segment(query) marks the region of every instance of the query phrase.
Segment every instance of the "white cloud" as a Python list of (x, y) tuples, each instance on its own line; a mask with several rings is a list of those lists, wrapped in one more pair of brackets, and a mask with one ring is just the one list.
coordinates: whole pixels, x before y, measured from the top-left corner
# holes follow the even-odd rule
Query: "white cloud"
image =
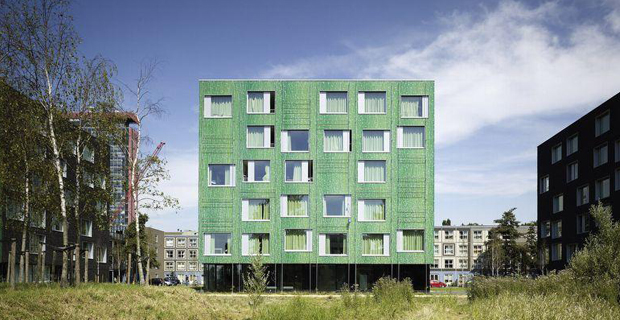
[(415, 78), (436, 80), (436, 122), (437, 142), (440, 146), (458, 141), (489, 125), (495, 125), (519, 117), (544, 114), (583, 111), (590, 109), (620, 90), (620, 45), (617, 12), (608, 14), (606, 22), (566, 25), (562, 14), (570, 11), (554, 1), (532, 8), (513, 1), (503, 1), (495, 9), (475, 15), (458, 12), (442, 18), (444, 29), (431, 41), (422, 47), (403, 42), (402, 46), (369, 47), (356, 50), (344, 55), (306, 58), (291, 64), (277, 65), (264, 73), (265, 77), (327, 77), (338, 74), (359, 78)]

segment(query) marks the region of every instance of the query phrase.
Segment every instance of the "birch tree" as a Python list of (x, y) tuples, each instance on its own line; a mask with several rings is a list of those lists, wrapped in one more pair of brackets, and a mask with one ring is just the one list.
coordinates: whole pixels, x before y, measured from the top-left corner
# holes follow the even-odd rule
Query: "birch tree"
[[(65, 114), (70, 89), (68, 85), (71, 81), (77, 58), (76, 49), (80, 39), (72, 26), (72, 17), (68, 14), (69, 0), (21, 0), (12, 2), (3, 2), (0, 8), (0, 34), (2, 45), (7, 51), (2, 63), (7, 65), (3, 80), (38, 104), (42, 111), (45, 122), (48, 148), (50, 150), (49, 159), (54, 168), (57, 185), (60, 215), (63, 228), (63, 246), (68, 246), (67, 206), (65, 195), (65, 184), (63, 178), (62, 153), (66, 148), (66, 141), (62, 141), (57, 135), (58, 118)], [(61, 285), (67, 286), (68, 262), (68, 251), (63, 251), (61, 278)]]

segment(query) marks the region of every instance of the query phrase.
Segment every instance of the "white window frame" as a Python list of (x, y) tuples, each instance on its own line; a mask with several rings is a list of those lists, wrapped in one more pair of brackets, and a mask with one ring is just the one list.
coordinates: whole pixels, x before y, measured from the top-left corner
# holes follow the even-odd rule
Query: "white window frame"
[[(448, 243), (443, 245), (443, 251), (442, 251), (444, 256), (455, 256), (455, 252), (456, 248), (455, 249), (455, 244), (451, 243)], [(446, 249), (448, 248), (451, 247), (452, 249), (452, 253), (447, 253)]]
[[(333, 233), (319, 233), (319, 256), (336, 257), (344, 257), (348, 256), (348, 251), (349, 247), (348, 240), (348, 235), (349, 234), (345, 233), (331, 232)], [(344, 235), (345, 239), (346, 239), (347, 245), (346, 250), (347, 252), (343, 254), (327, 254), (325, 251), (325, 240), (327, 235)]]
[[(272, 99), (271, 95), (272, 91), (248, 91), (246, 94), (246, 113), (249, 114), (272, 114), (271, 111), (271, 99)], [(263, 112), (250, 112), (249, 109), (249, 94), (252, 93), (259, 93), (262, 92), (263, 94)]]
[[(319, 92), (319, 112), (320, 114), (333, 115), (344, 115), (348, 114), (348, 102), (349, 104), (348, 97), (348, 92), (346, 91), (323, 91)], [(330, 93), (345, 93), (346, 95), (346, 99), (347, 111), (345, 112), (327, 112), (326, 108), (327, 96)]]
[[(284, 153), (309, 153), (311, 148), (310, 143), (310, 130), (306, 129), (301, 129), (297, 130), (282, 130), (281, 133), (281, 152)], [(308, 138), (308, 150), (294, 151), (288, 150), (289, 132), (291, 131), (302, 131), (307, 132)]]
[[(175, 257), (175, 250), (173, 249), (165, 249), (165, 257), (163, 258), (168, 259), (174, 259)], [(171, 256), (168, 254), (171, 253)]]
[(164, 263), (164, 267), (165, 271), (175, 271), (175, 262), (173, 261), (165, 261)]
[[(323, 197), (323, 217), (328, 218), (348, 218), (352, 215), (350, 214), (351, 208), (351, 195), (335, 194), (324, 194)], [(326, 197), (344, 197), (344, 215), (340, 216), (331, 216), (327, 215), (327, 208)]]
[[(424, 126), (400, 126), (398, 127), (397, 128), (397, 149), (425, 149), (426, 147), (426, 127)], [(404, 134), (404, 128), (422, 128), (423, 134), (423, 146), (421, 147), (405, 147), (403, 142)]]
[[(213, 163), (208, 165), (208, 187), (214, 187), (216, 188), (221, 187), (226, 188), (235, 187), (236, 183), (236, 165), (234, 164), (227, 164)], [(232, 184), (230, 185), (215, 185), (211, 184), (212, 179), (211, 178), (212, 173), (211, 166), (213, 165), (227, 165), (231, 167), (231, 180)]]
[[(359, 160), (358, 163), (358, 183), (377, 184), (382, 184), (387, 183), (388, 174), (387, 169), (387, 160)], [(385, 180), (383, 181), (365, 181), (364, 173), (365, 163), (368, 161), (379, 161), (384, 163), (384, 174)]]
[(186, 271), (186, 261), (176, 261), (176, 267), (177, 271)]
[(375, 235), (380, 234), (378, 235), (383, 235), (383, 254), (363, 254), (362, 252), (362, 256), (390, 256), (390, 245), (389, 241), (390, 239), (390, 235), (386, 233), (363, 233), (362, 236), (362, 246), (363, 244), (363, 237), (367, 235)]
[[(397, 230), (397, 252), (409, 253), (413, 253), (424, 252), (424, 248), (426, 244), (425, 234), (424, 229), (401, 229)], [(403, 249), (404, 245), (403, 241), (404, 241), (403, 235), (403, 231), (422, 231), (423, 233), (423, 249), (421, 250), (405, 250)]]
[[(247, 173), (248, 171), (247, 181), (244, 180), (245, 183), (267, 183), (271, 182), (271, 161), (269, 160), (244, 160), (244, 162), (247, 162)], [(254, 181), (256, 180), (255, 173), (255, 162), (259, 162), (260, 161), (265, 161), (269, 163), (268, 168), (269, 166), (269, 176), (267, 181)]]
[(93, 260), (94, 258), (94, 243), (92, 242), (83, 241), (82, 244), (82, 250), (83, 252), (88, 251), (88, 258), (89, 260)]
[(179, 247), (183, 248), (187, 246), (187, 238), (183, 237), (177, 237), (176, 240), (176, 246)]
[[(262, 126), (260, 125), (250, 125), (246, 126), (246, 148), (249, 149), (272, 149), (271, 142), (271, 138), (272, 134), (275, 134), (275, 130), (273, 126), (269, 125)], [(264, 131), (263, 132), (264, 136), (263, 137), (263, 146), (261, 147), (249, 146), (249, 129), (250, 127), (254, 128), (258, 128), (262, 127)]]
[[(323, 149), (324, 153), (347, 153), (351, 152), (351, 131), (349, 130), (335, 130), (327, 129), (323, 131)], [(327, 151), (326, 148), (326, 131), (334, 131), (341, 132), (343, 136), (343, 151)]]
[(82, 226), (81, 235), (87, 237), (92, 237), (93, 235), (93, 222), (90, 220), (82, 220)]
[[(387, 219), (387, 203), (386, 199), (358, 199), (358, 221), (361, 222), (385, 222)], [(366, 220), (364, 217), (364, 211), (365, 201), (383, 201), (384, 206), (384, 219), (382, 220)]]
[[(284, 234), (284, 251), (287, 252), (312, 252), (312, 230), (310, 229), (285, 229)], [(304, 250), (287, 250), (286, 247), (286, 232), (289, 230), (304, 230), (306, 233), (306, 249)]]
[[(174, 237), (165, 237), (164, 242), (165, 247), (169, 248), (173, 248), (175, 244), (175, 240)], [(172, 241), (172, 245), (168, 245), (169, 241)]]
[[(309, 217), (310, 213), (310, 210), (309, 195), (306, 194), (302, 195), (288, 194), (290, 195), (281, 195), (280, 200), (280, 217), (285, 218), (305, 218)], [(288, 216), (287, 214), (287, 210), (288, 196), (302, 196), (306, 198), (306, 215), (304, 216)]]
[[(203, 102), (204, 108), (204, 118), (215, 119), (228, 119), (232, 118), (233, 110), (232, 111), (233, 105), (233, 99), (232, 95), (205, 95), (204, 98)], [(211, 114), (212, 104), (212, 100), (211, 102), (212, 97), (230, 97), (231, 99), (231, 116), (214, 116)]]
[[(309, 183), (313, 181), (309, 175), (310, 160), (285, 160), (284, 169), (284, 180), (282, 180), (286, 183)], [(302, 181), (287, 181), (286, 177), (287, 171), (287, 164), (290, 162), (301, 162), (302, 168)]]
[[(370, 129), (366, 130), (362, 130), (362, 153), (387, 153), (391, 152), (391, 134), (390, 130), (378, 129)], [(365, 151), (364, 148), (364, 133), (370, 131), (379, 131), (383, 132), (383, 138), (384, 150), (382, 151)]]
[(249, 219), (249, 202), (253, 200), (267, 200), (269, 204), (270, 213), (269, 211), (270, 217), (273, 214), (271, 208), (271, 199), (267, 198), (249, 198), (245, 199), (242, 199), (242, 221), (253, 222), (258, 222), (271, 221), (268, 219), (261, 219), (253, 220)]
[[(361, 91), (359, 92), (358, 93), (358, 114), (379, 115), (383, 115), (387, 114), (387, 103), (388, 105), (387, 96), (387, 92), (385, 91)], [(370, 93), (383, 93), (385, 94), (385, 98), (384, 109), (383, 107), (384, 112), (365, 112), (365, 95), (367, 92)]]
[(187, 253), (185, 249), (177, 249), (175, 259), (186, 259), (187, 257)]
[[(424, 119), (428, 118), (429, 104), (429, 96), (421, 95), (401, 95), (400, 99), (400, 103), (399, 107), (400, 107), (399, 113), (401, 116), (400, 118), (407, 119)], [(421, 97), (422, 99), (422, 116), (420, 117), (415, 116), (409, 117), (402, 116), (402, 102), (403, 98), (407, 98), (405, 97)]]
[[(226, 232), (212, 232), (210, 233), (205, 233), (204, 236), (204, 256), (231, 256), (232, 254), (233, 240), (232, 233)], [(228, 249), (229, 253), (220, 253), (222, 254), (214, 253), (208, 253), (206, 249), (210, 248), (210, 243), (212, 240), (212, 235), (214, 235), (215, 234), (225, 234), (229, 236), (230, 240), (230, 245)]]

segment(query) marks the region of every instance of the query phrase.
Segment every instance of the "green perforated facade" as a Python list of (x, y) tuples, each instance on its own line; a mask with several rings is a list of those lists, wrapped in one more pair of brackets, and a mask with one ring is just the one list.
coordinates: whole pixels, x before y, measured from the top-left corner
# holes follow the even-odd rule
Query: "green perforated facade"
[[(267, 254), (263, 255), (263, 261), (271, 266), (274, 288), (321, 289), (320, 280), (346, 269), (341, 282), (369, 286), (379, 274), (403, 278), (406, 274), (422, 287), (428, 282), (428, 267), (433, 261), (434, 185), (434, 82), (409, 80), (200, 80), (199, 85), (200, 108), (199, 131), (199, 222), (200, 247), (199, 260), (205, 267), (205, 286), (208, 290), (241, 288), (241, 274), (251, 259), (243, 234), (269, 234)], [(281, 202), (286, 195), (307, 195), (307, 217), (282, 217)], [(247, 221), (243, 202), (248, 199), (269, 199), (269, 221)], [(384, 221), (361, 221), (360, 200), (384, 200)], [(312, 243), (302, 251), (285, 251), (285, 232), (289, 229), (309, 230), (306, 236)], [(388, 131), (383, 147), (386, 152), (363, 152), (363, 130)], [(325, 152), (325, 130), (348, 131), (350, 146), (343, 146), (343, 152)], [(359, 181), (365, 173), (359, 162), (377, 160), (385, 164), (383, 182), (366, 183)], [(285, 152), (291, 138), (283, 138), (283, 130), (308, 130), (308, 149), (301, 152)], [(346, 234), (346, 250), (340, 255), (327, 255), (319, 248), (325, 245), (322, 234)], [(248, 182), (248, 161), (269, 161), (268, 182)], [(344, 217), (326, 216), (324, 195), (345, 195)], [(362, 238), (369, 234), (383, 234), (384, 254), (366, 255)], [(302, 174), (309, 182), (287, 182), (286, 161), (307, 161)], [(421, 250), (403, 250), (401, 230), (423, 232)], [(248, 126), (266, 126), (264, 148), (248, 148)], [(403, 148), (402, 127), (423, 128), (422, 142), (416, 140), (416, 148)], [(347, 100), (344, 112), (330, 113), (325, 110), (326, 98), (336, 92)], [(384, 94), (385, 112), (368, 114), (363, 111), (373, 95), (380, 97)], [(264, 92), (264, 114), (248, 112), (249, 95), (257, 96)], [(211, 174), (209, 165), (231, 165), (221, 186)], [(420, 99), (420, 113), (412, 117), (403, 110), (403, 99)], [(223, 251), (216, 249), (214, 234), (230, 234), (230, 240)], [(295, 265), (303, 276), (289, 274), (297, 279), (291, 282), (286, 271), (287, 265)], [(221, 111), (221, 101), (232, 106), (230, 111)], [(373, 265), (380, 266), (380, 271), (369, 271)]]

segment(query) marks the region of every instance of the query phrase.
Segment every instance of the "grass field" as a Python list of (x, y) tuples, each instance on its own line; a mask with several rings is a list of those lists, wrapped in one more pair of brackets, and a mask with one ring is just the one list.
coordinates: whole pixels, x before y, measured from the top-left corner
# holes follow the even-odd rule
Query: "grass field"
[(541, 296), (526, 294), (501, 294), (490, 298), (470, 300), (458, 295), (440, 295), (416, 296), (407, 302), (390, 303), (391, 297), (387, 300), (377, 300), (371, 295), (354, 295), (276, 294), (268, 295), (264, 304), (254, 316), (248, 304), (248, 296), (241, 294), (206, 294), (187, 287), (145, 287), (109, 284), (91, 284), (73, 288), (62, 289), (56, 286), (22, 287), (14, 291), (0, 286), (0, 318), (5, 319), (252, 319), (452, 319), (620, 319), (620, 312), (617, 306), (601, 305), (601, 301), (588, 299), (575, 301), (565, 297)]

